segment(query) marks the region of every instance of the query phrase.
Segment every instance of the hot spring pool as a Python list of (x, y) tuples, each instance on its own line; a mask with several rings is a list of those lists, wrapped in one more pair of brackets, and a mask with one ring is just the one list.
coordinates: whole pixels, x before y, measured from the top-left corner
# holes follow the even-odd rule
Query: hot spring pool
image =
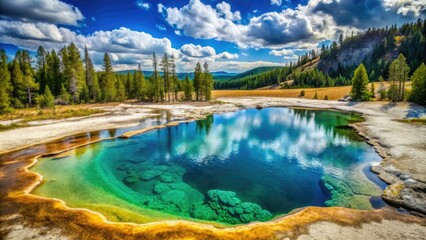
[(189, 219), (193, 221), (209, 221), (224, 224), (240, 224), (255, 221), (267, 221), (278, 215), (287, 213), (297, 208), (308, 206), (341, 206), (360, 209), (372, 209), (382, 189), (372, 181), (377, 182), (376, 177), (364, 170), (373, 163), (381, 160), (377, 153), (356, 134), (347, 124), (361, 120), (360, 115), (333, 111), (280, 108), (267, 108), (261, 110), (251, 109), (210, 116), (205, 119), (152, 131), (126, 139), (117, 138), (91, 144), (50, 157), (41, 158), (31, 171), (40, 173), (45, 181), (33, 191), (33, 194), (61, 199), (70, 207), (86, 208), (101, 213), (111, 221), (144, 223), (164, 220)]

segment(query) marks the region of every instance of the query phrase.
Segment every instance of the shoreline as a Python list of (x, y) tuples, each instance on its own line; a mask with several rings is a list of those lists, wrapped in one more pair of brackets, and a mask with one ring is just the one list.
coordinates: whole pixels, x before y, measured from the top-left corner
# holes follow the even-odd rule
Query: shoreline
[[(386, 148), (381, 145), (379, 140), (374, 138), (369, 135), (368, 123), (368, 108), (357, 109), (351, 106), (346, 106), (346, 103), (330, 102), (296, 99), (285, 99), (263, 98), (258, 98), (254, 97), (249, 101), (242, 99), (224, 99), (229, 101), (224, 104), (201, 106), (201, 107), (190, 105), (181, 105), (177, 104), (169, 105), (140, 105), (141, 108), (146, 109), (150, 109), (151, 112), (156, 111), (152, 109), (161, 109), (169, 111), (171, 115), (175, 118), (191, 119), (194, 120), (210, 114), (233, 111), (243, 108), (255, 108), (256, 106), (267, 107), (291, 107), (312, 108), (318, 110), (332, 109), (342, 111), (350, 111), (360, 113), (367, 116), (365, 116), (365, 121), (361, 123), (352, 124), (356, 131), (365, 138), (368, 143), (373, 146), (378, 153), (383, 157), (378, 150), (378, 148), (383, 150), (386, 155), (386, 157), (382, 159), (381, 164), (389, 158), (388, 151)], [(278, 217), (278, 218), (265, 223), (253, 223), (253, 225), (268, 225), (287, 219), (299, 218), (302, 213), (314, 211), (311, 209), (317, 209), (317, 207), (307, 207), (299, 211), (291, 212), (286, 215)], [(371, 212), (372, 215), (388, 214), (388, 210), (376, 210), (364, 211), (348, 209), (344, 209), (344, 211), (353, 212)], [(193, 227), (201, 227), (205, 229), (209, 225), (197, 223), (183, 221), (184, 223), (178, 220), (176, 224), (190, 225)], [(250, 228), (251, 224), (241, 226), (226, 228), (224, 230), (234, 230), (237, 232), (241, 228)], [(412, 219), (412, 216), (401, 217), (396, 213), (392, 213), (390, 218), (395, 217), (403, 219)], [(322, 208), (326, 211), (334, 212), (336, 208)], [(109, 222), (105, 219), (102, 220), (108, 225), (121, 224)], [(426, 226), (426, 221), (419, 220), (421, 226)], [(62, 205), (69, 211), (70, 210), (62, 200), (59, 201), (63, 203)], [(128, 121), (126, 125), (136, 124), (137, 122)], [(312, 103), (320, 103), (320, 106), (312, 106)], [(24, 167), (27, 171), (30, 166), (36, 162), (33, 163)], [(70, 209), (80, 213), (82, 209)], [(171, 224), (168, 220), (166, 223), (161, 222), (157, 224)], [(168, 123), (171, 124), (176, 124), (176, 121)], [(330, 221), (335, 223), (338, 219), (333, 220)], [(98, 139), (97, 141), (101, 141), (106, 139)], [(82, 144), (84, 145), (93, 143), (93, 142)], [(62, 136), (55, 139), (65, 138)], [(118, 128), (124, 127), (122, 125), (117, 127)], [(318, 221), (315, 221), (310, 224), (314, 224)], [(83, 131), (85, 132), (89, 132), (93, 130)], [(0, 138), (2, 138), (2, 133), (0, 133)], [(91, 216), (97, 218), (101, 216)], [(61, 151), (66, 151), (69, 149), (65, 149)], [(182, 122), (189, 121), (187, 120), (183, 120)], [(104, 126), (99, 128), (105, 129)], [(94, 211), (87, 210), (91, 213)], [(123, 107), (127, 107), (125, 103)], [(365, 222), (369, 222), (366, 218)], [(73, 147), (73, 148), (78, 147), (78, 145)], [(87, 120), (86, 118), (81, 121)], [(39, 182), (34, 185), (35, 187)], [(15, 152), (16, 150), (11, 151)], [(98, 215), (99, 213), (94, 214)]]

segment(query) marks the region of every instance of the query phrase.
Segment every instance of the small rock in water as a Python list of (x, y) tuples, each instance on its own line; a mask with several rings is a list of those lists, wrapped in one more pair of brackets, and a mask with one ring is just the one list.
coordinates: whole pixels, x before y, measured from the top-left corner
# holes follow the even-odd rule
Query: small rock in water
[(137, 176), (131, 175), (126, 177), (122, 180), (124, 181), (122, 182), (127, 183), (129, 184), (134, 183), (140, 180), (139, 179)]
[(142, 172), (142, 174), (140, 176), (141, 179), (145, 181), (148, 181), (153, 179), (156, 178), (161, 175), (161, 172), (157, 170), (149, 170)]
[(171, 183), (176, 181), (176, 179), (173, 175), (165, 174), (160, 176), (160, 181), (164, 183)]
[(168, 191), (172, 188), (167, 184), (163, 183), (159, 183), (155, 185), (153, 190), (155, 194), (160, 194), (164, 192)]

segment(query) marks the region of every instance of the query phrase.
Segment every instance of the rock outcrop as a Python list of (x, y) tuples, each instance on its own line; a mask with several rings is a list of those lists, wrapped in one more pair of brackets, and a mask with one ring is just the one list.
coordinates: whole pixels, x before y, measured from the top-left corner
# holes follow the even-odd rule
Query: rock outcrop
[(327, 56), (323, 58), (321, 58), (318, 64), (318, 69), (325, 73), (329, 73), (333, 72), (337, 70), (339, 65), (343, 67), (347, 67), (356, 66), (363, 62), (364, 60), (368, 60), (371, 56), (375, 48), (383, 39), (383, 35), (378, 34), (371, 35), (365, 36), (361, 39), (345, 44), (341, 48)]

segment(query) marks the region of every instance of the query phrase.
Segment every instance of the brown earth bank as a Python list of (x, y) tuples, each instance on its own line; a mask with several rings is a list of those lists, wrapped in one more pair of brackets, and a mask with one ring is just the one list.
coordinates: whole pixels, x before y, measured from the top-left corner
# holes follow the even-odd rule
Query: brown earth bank
[[(383, 180), (391, 184), (383, 194), (384, 199), (421, 213), (425, 208), (426, 158), (426, 126), (396, 121), (411, 116), (423, 116), (426, 112), (424, 107), (404, 103), (392, 104), (383, 102), (355, 103), (344, 103), (332, 101), (320, 101), (297, 99), (247, 97), (243, 98), (222, 98), (211, 104), (188, 103), (147, 105), (133, 104), (125, 104), (101, 107), (110, 114), (76, 119), (48, 121), (34, 126), (6, 131), (0, 133), (0, 151), (9, 152), (0, 156), (0, 236), (5, 239), (129, 239), (137, 238), (150, 239), (324, 239), (423, 239), (426, 234), (426, 219), (406, 214), (399, 213), (393, 209), (385, 209), (366, 211), (341, 208), (331, 208), (309, 207), (266, 223), (255, 223), (229, 228), (221, 229), (205, 224), (180, 221), (170, 221), (138, 225), (134, 224), (107, 222), (102, 215), (86, 210), (68, 208), (60, 201), (38, 197), (25, 193), (29, 188), (40, 181), (39, 176), (26, 170), (36, 156), (50, 152), (55, 152), (99, 140), (101, 136), (94, 130), (138, 125), (141, 119), (158, 115), (163, 112), (155, 109), (165, 110), (169, 119), (192, 119), (201, 118), (209, 114), (237, 110), (241, 108), (284, 106), (343, 110), (363, 113), (367, 121), (354, 126), (378, 151), (384, 159), (381, 164), (373, 168)], [(56, 139), (72, 134), (64, 144), (63, 139), (42, 144), (48, 140)], [(13, 152), (9, 151), (36, 144), (40, 145)], [(72, 135), (83, 131), (83, 134)], [(95, 131), (90, 134), (85, 133), (89, 131)]]

